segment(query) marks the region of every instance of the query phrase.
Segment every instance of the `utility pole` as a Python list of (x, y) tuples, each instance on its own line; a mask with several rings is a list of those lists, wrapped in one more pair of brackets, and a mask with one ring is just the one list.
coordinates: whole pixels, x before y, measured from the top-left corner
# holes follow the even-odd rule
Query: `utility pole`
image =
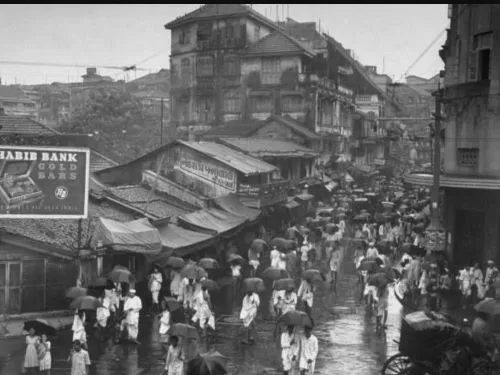
[(160, 146), (164, 145), (163, 144), (163, 136), (164, 118), (164, 99), (162, 96), (161, 101), (161, 106), (160, 111), (161, 115), (160, 132)]

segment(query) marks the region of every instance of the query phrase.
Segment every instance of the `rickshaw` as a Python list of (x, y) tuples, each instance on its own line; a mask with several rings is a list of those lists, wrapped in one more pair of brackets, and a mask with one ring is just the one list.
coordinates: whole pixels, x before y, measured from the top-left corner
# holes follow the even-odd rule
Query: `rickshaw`
[(492, 375), (496, 373), (496, 367), (483, 347), (466, 331), (458, 325), (448, 316), (433, 312), (418, 311), (407, 315), (402, 319), (399, 346), (399, 352), (388, 359), (383, 366), (382, 375), (463, 375), (467, 374), (480, 375)]

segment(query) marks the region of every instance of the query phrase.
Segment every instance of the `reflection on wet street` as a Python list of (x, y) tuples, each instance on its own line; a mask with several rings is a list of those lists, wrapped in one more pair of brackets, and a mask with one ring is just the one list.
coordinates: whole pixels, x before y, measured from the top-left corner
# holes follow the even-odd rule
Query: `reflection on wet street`
[[(360, 291), (354, 271), (352, 250), (348, 250), (344, 260), (337, 288), (337, 295), (325, 287), (321, 287), (315, 298), (314, 317), (317, 325), (314, 332), (319, 340), (319, 353), (315, 373), (321, 375), (365, 375), (379, 373), (386, 359), (397, 352), (397, 345), (393, 340), (399, 340), (399, 329), (401, 313), (401, 305), (390, 292), (388, 327), (386, 331), (378, 334), (375, 330), (375, 318), (359, 300)], [(94, 340), (90, 340), (90, 354), (93, 361), (91, 373), (98, 375), (157, 375), (162, 373), (164, 364), (165, 356), (157, 336), (159, 321), (150, 317), (144, 317), (141, 322), (139, 339), (142, 345), (116, 345), (110, 342), (100, 344)], [(241, 326), (236, 315), (217, 324), (216, 349), (229, 358), (228, 369), (232, 375), (280, 374), (280, 348), (273, 338), (274, 323), (269, 320), (259, 320), (257, 327), (256, 345), (240, 345)], [(66, 360), (69, 353), (71, 336), (69, 332), (63, 332), (53, 344), (53, 375), (68, 375), (70, 366)], [(18, 373), (24, 352), (24, 348), (13, 355), (18, 357), (18, 361), (10, 361), (0, 372), (8, 374)], [(267, 295), (262, 297), (261, 311), (267, 311)], [(207, 348), (202, 344), (199, 350), (205, 352)]]

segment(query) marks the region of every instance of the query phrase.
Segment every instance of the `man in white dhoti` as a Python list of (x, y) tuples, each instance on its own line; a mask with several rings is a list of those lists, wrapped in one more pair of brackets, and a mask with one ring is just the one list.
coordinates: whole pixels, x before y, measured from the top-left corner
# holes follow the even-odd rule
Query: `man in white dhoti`
[(286, 332), (281, 333), (281, 347), (282, 351), (281, 354), (283, 369), (283, 374), (288, 375), (294, 366), (299, 353), (299, 341), (297, 336), (294, 331), (294, 326), (288, 326)]
[(318, 342), (317, 337), (312, 334), (312, 327), (305, 327), (305, 331), (304, 335), (301, 339), (300, 348), (300, 359), (299, 363), (300, 371), (300, 375), (314, 375), (315, 364), (318, 353)]
[(154, 269), (150, 276), (149, 281), (149, 289), (151, 293), (153, 306), (152, 305), (153, 311), (158, 311), (159, 309), (159, 296), (161, 289), (163, 281), (163, 277), (158, 267), (154, 267)]
[(241, 312), (240, 313), (240, 318), (246, 331), (247, 339), (241, 342), (245, 344), (250, 343), (254, 343), (255, 341), (252, 336), (252, 330), (255, 326), (255, 320), (260, 303), (260, 299), (258, 294), (252, 292), (248, 292), (243, 299)]
[(313, 284), (306, 280), (303, 280), (299, 288), (298, 293), (298, 297), (304, 304), (304, 309), (310, 318), (312, 318), (312, 311), (314, 292), (314, 288)]
[(73, 326), (72, 324), (73, 338), (72, 340), (73, 342), (77, 340), (81, 343), (82, 347), (86, 348), (87, 341), (87, 337), (85, 329), (85, 323), (86, 319), (85, 312), (76, 310), (74, 315)]
[(270, 253), (270, 255), (271, 267), (276, 268), (278, 268), (279, 259), (280, 257), (280, 253), (276, 246), (273, 246), (273, 248)]
[(191, 320), (195, 323), (199, 322), (200, 329), (202, 330), (204, 335), (206, 334), (205, 329), (207, 324), (212, 330), (215, 330), (215, 320), (211, 308), (210, 296), (206, 287), (202, 285), (202, 289), (196, 294), (195, 299), (196, 312)]
[(137, 339), (139, 331), (139, 315), (142, 308), (142, 303), (140, 298), (136, 294), (135, 289), (129, 289), (129, 298), (125, 302), (124, 307), (124, 311), (127, 315), (126, 316), (126, 324), (128, 336), (129, 340), (134, 343), (139, 344)]

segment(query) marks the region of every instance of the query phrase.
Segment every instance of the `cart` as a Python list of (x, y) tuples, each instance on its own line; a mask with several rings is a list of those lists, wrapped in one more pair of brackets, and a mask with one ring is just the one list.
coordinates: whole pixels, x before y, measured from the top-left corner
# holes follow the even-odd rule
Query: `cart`
[(434, 375), (443, 374), (458, 375), (464, 373), (460, 370), (465, 368), (469, 370), (467, 374), (493, 375), (495, 370), (493, 365), (480, 345), (464, 330), (445, 315), (433, 312), (418, 311), (405, 316), (402, 321), (398, 353), (390, 357), (385, 363), (382, 370), (382, 375)]

